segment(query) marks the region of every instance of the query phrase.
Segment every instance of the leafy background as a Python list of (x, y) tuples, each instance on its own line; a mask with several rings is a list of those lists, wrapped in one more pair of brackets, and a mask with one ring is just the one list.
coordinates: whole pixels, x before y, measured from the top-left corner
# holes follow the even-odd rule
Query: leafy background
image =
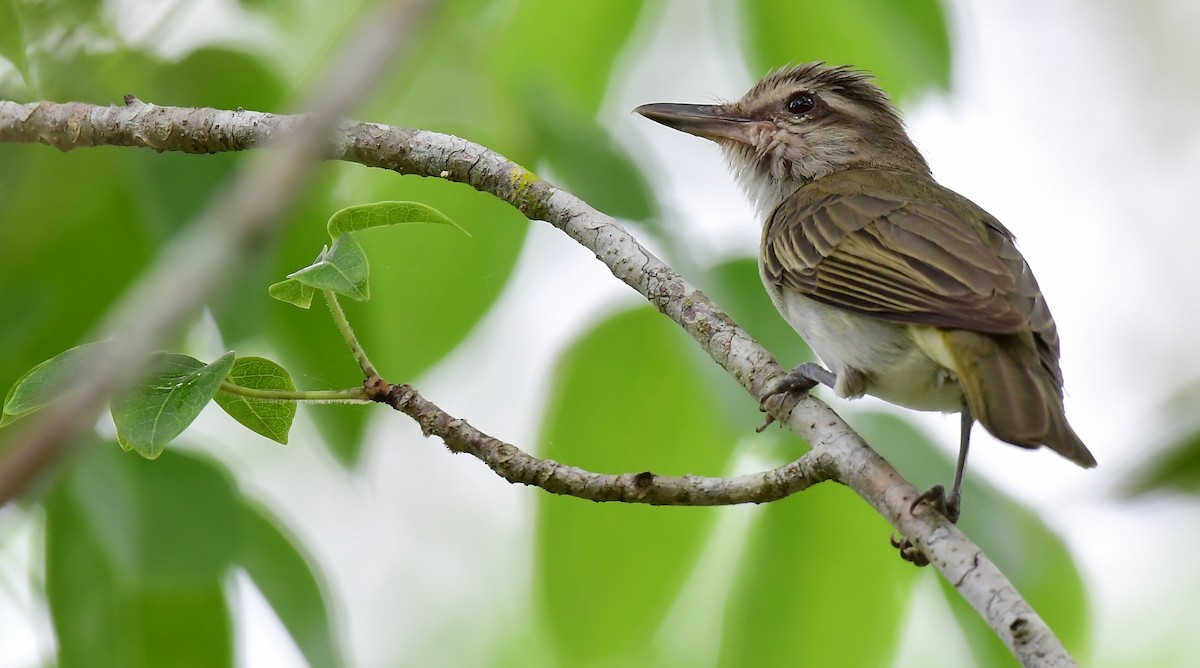
[[(444, 2), (357, 117), (459, 134), (503, 152), (613, 214), (712, 295), (787, 365), (810, 356), (765, 300), (753, 264), (756, 228), (710, 145), (629, 118), (638, 102), (733, 97), (778, 64), (822, 59), (870, 68), (899, 100), (939, 176), (1010, 222), (1043, 282), (1064, 333), (1072, 416), (1103, 462), (1097, 474), (994, 444), (978, 430), (962, 528), (988, 551), (1081, 660), (1095, 666), (1174, 665), (1200, 657), (1190, 632), (1200, 581), (1184, 559), (1195, 547), (1200, 448), (1196, 392), (1184, 389), (1200, 368), (1192, 338), (1198, 296), (1154, 287), (1198, 284), (1180, 174), (1200, 164), (1200, 136), (1181, 113), (1200, 86), (1154, 86), (1161, 76), (1195, 81), (1194, 56), (1195, 48), (1169, 2), (1010, 6), (913, 0), (691, 2), (515, 0)], [(903, 565), (886, 546), (888, 526), (845, 489), (827, 485), (765, 508), (663, 509), (594, 504), (506, 486), (475, 462), (432, 447), (404, 417), (358, 407), (303, 407), (289, 447), (244, 432), (212, 409), (153, 463), (121, 451), (109, 424), (21, 504), (0, 510), (0, 663), (7, 665), (657, 665), (829, 665), (1012, 665), (1006, 651), (932, 573)], [(387, 378), (416, 386), (483, 429), (560, 461), (601, 471), (724, 474), (772, 466), (797, 456), (805, 446), (775, 431), (755, 436), (756, 406), (679, 332), (561, 235), (462, 185), (329, 163), (294, 211), (283, 236), (257, 263), (244, 267), (175, 349), (212, 362), (227, 349), (281, 360), (302, 388), (353, 386), (358, 370), (325, 315), (269, 300), (265, 287), (313, 258), (331, 212), (361, 202), (410, 199), (431, 204), (470, 232), (470, 237), (423, 225), (361, 233), (373, 266), (370, 303), (345, 305), (360, 337)], [(117, 103), (125, 92), (159, 104), (287, 111), (369, 4), (244, 0), (239, 4), (0, 0), (0, 97)], [(239, 166), (244, 155), (186, 156), (111, 148), (59, 153), (42, 146), (0, 146), (0, 386), (88, 336), (98, 317)], [(955, 421), (907, 413), (867, 400), (834, 405), (918, 486), (949, 478)], [(1138, 220), (1140, 234), (1129, 240), (1122, 221)]]

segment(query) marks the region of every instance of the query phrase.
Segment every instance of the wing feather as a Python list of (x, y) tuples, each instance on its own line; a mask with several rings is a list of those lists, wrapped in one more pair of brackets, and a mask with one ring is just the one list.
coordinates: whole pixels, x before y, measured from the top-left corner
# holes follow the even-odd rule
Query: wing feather
[(1032, 329), (1043, 366), (1061, 383), (1058, 361), (1058, 339), (1052, 318), (1029, 267), (1016, 248), (1011, 233), (981, 208), (930, 180), (912, 175), (875, 171), (871, 174), (841, 173), (824, 177), (799, 189), (775, 210), (763, 231), (763, 274), (784, 289), (796, 291), (820, 302), (894, 322), (928, 325), (1000, 335), (1014, 335)]

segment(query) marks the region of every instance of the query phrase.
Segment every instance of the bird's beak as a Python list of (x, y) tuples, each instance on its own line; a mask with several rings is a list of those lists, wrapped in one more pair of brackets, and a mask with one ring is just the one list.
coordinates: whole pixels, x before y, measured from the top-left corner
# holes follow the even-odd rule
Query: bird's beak
[(730, 111), (726, 106), (667, 103), (654, 103), (639, 106), (634, 111), (652, 120), (677, 130), (712, 140), (730, 140), (746, 144), (753, 145), (755, 137), (764, 130), (764, 123)]

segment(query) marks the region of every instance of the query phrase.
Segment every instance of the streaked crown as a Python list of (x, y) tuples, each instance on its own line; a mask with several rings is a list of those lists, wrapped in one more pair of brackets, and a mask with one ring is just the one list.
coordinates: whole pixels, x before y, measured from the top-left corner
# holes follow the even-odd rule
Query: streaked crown
[(835, 68), (818, 62), (780, 69), (762, 79), (740, 99), (724, 106), (728, 114), (753, 122), (753, 130), (737, 140), (716, 138), (742, 185), (761, 210), (768, 212), (799, 186), (837, 170), (861, 167), (893, 169), (929, 174), (929, 166), (908, 137), (898, 113), (886, 93), (875, 84), (869, 74), (844, 66)]

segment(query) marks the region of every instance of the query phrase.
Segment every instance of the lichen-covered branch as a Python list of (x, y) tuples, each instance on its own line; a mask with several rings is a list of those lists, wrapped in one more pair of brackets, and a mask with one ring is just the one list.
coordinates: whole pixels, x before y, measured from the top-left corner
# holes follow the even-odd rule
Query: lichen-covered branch
[[(1024, 666), (1071, 666), (1076, 665), (1053, 633), (984, 554), (945, 518), (920, 506), (915, 514), (908, 509), (918, 493), (824, 403), (810, 396), (771, 407), (774, 415), (814, 448), (808, 456), (776, 471), (731, 479), (667, 478), (646, 474), (603, 476), (532, 457), (448, 415), (405, 386), (388, 386), (379, 397), (414, 418), (426, 432), (440, 436), (450, 448), (477, 456), (506, 479), (594, 499), (653, 503), (765, 501), (829, 478), (851, 487), (917, 546), (989, 624)], [(772, 357), (697, 289), (642, 246), (615, 221), (493, 151), (463, 139), (431, 132), (364, 123), (341, 123), (322, 156), (395, 171), (459, 181), (508, 202), (531, 219), (547, 221), (592, 251), (614, 274), (687, 331), (709, 355), (755, 397), (761, 396), (771, 380), (783, 372)], [(136, 146), (161, 151), (207, 153), (265, 146), (275, 137), (293, 132), (303, 118), (246, 111), (160, 107), (135, 101), (121, 108), (44, 102), (24, 105), (0, 101), (0, 142), (41, 142), (63, 150), (102, 145)], [(742, 487), (743, 483), (760, 485), (756, 492)]]

